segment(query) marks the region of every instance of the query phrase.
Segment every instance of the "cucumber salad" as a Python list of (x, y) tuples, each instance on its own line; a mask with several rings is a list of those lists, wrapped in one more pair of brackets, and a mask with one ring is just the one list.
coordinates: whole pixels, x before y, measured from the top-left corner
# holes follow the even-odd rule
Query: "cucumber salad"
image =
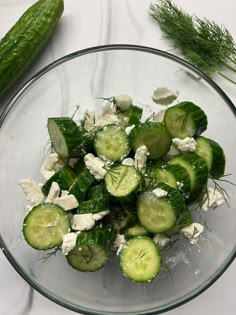
[(42, 185), (29, 178), (19, 181), (30, 205), (30, 209), (23, 222), (23, 234), (27, 243), (36, 250), (60, 249), (69, 265), (80, 272), (93, 272), (101, 269), (113, 255), (117, 255), (122, 274), (134, 282), (151, 282), (160, 272), (162, 264), (162, 250), (167, 249), (174, 236), (188, 238), (190, 246), (196, 244), (204, 230), (204, 226), (199, 222), (193, 222), (192, 210), (196, 205), (205, 211), (211, 208), (215, 208), (223, 203), (225, 199), (223, 193), (210, 185), (209, 179), (218, 180), (225, 174), (225, 157), (223, 149), (217, 142), (202, 135), (207, 128), (208, 121), (205, 112), (196, 104), (186, 101), (171, 105), (143, 120), (143, 108), (136, 106), (128, 94), (103, 99), (104, 103), (100, 117), (95, 117), (95, 112), (85, 112), (82, 120), (78, 122), (69, 117), (49, 117), (47, 124), (51, 146), (51, 150), (40, 170), (45, 180)]

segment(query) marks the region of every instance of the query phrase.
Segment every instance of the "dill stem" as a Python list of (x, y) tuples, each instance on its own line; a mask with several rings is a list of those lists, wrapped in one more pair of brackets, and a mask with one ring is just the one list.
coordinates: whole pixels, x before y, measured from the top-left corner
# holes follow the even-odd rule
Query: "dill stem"
[[(227, 63), (223, 61), (221, 61), (223, 65), (234, 72), (236, 72), (236, 68), (234, 68)], [(235, 64), (236, 64), (236, 63), (235, 62)]]
[(218, 74), (233, 84), (236, 85), (236, 81), (233, 80), (221, 72), (218, 71)]

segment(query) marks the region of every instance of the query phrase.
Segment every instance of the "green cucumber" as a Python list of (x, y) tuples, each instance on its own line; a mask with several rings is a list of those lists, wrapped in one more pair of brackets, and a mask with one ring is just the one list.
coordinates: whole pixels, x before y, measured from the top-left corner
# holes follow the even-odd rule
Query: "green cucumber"
[(55, 118), (48, 118), (48, 130), (51, 142), (53, 147), (60, 157), (65, 159), (68, 158), (78, 158), (85, 155), (88, 152), (92, 150), (93, 141), (91, 136), (82, 126), (78, 126), (71, 118), (67, 117), (59, 117)]
[(184, 227), (189, 225), (193, 223), (193, 221), (191, 213), (187, 207), (181, 212), (181, 213), (178, 218), (176, 222), (176, 225), (171, 229), (166, 232), (166, 236), (170, 237), (176, 234), (179, 234), (181, 229)]
[(172, 141), (170, 136), (166, 128), (162, 123), (150, 122), (145, 122), (133, 128), (130, 134), (130, 141), (132, 149), (135, 151), (141, 146), (144, 145), (147, 147), (149, 154), (147, 159), (158, 159), (162, 157), (169, 151)]
[(129, 110), (128, 122), (128, 126), (135, 125), (139, 125), (141, 121), (143, 110), (142, 108), (135, 105), (132, 105)]
[[(173, 228), (176, 223), (177, 219), (180, 214), (186, 207), (184, 200), (182, 196), (178, 190), (164, 183), (160, 183), (153, 187), (153, 190), (142, 193), (139, 197), (137, 203), (137, 212), (139, 221), (149, 232), (154, 233), (163, 233)], [(159, 189), (167, 193), (161, 197), (156, 196), (154, 192), (155, 189)]]
[(169, 164), (161, 168), (155, 168), (157, 169), (152, 168), (152, 175), (151, 173), (152, 182), (158, 183), (163, 182), (169, 185), (174, 188), (178, 189), (183, 195), (183, 196), (188, 197), (190, 193), (191, 186), (190, 185), (190, 178), (188, 173), (184, 167), (178, 164), (172, 164), (174, 165)]
[(174, 106), (170, 107), (165, 111), (164, 122), (166, 127), (173, 138), (180, 138), (182, 139), (188, 137), (192, 137), (195, 135), (199, 135), (207, 129), (207, 123), (208, 125), (207, 117), (204, 111), (198, 106), (190, 102), (182, 102)]
[(23, 234), (26, 241), (30, 246), (36, 249), (41, 250), (46, 250), (51, 248), (56, 247), (61, 245), (63, 240), (63, 235), (67, 234), (70, 227), (70, 218), (68, 213), (63, 210), (60, 206), (48, 203), (44, 203), (34, 207), (28, 214), (24, 219), (23, 228)]
[(64, 4), (63, 0), (39, 0), (26, 11), (0, 42), (0, 96), (7, 92), (14, 83), (19, 79), (45, 46), (59, 21), (64, 9)]
[(208, 166), (209, 172), (212, 177), (217, 179), (223, 176), (224, 174), (226, 161), (225, 160), (225, 155), (223, 150), (221, 146), (216, 142), (215, 141), (208, 138), (202, 136), (198, 136), (195, 140), (196, 140), (197, 146), (195, 153), (202, 157), (206, 162)]
[(137, 223), (136, 224), (129, 227), (125, 230), (125, 235), (126, 239), (129, 239), (133, 237), (142, 236), (150, 236), (150, 232), (145, 229), (147, 228), (144, 228), (141, 224)]
[(47, 196), (51, 187), (52, 182), (57, 182), (61, 190), (67, 190), (72, 185), (74, 181), (77, 177), (73, 170), (70, 166), (66, 165), (64, 165), (64, 166), (58, 169), (55, 174), (48, 179), (42, 187), (42, 192)]
[(170, 165), (176, 164), (180, 165), (185, 168), (189, 175), (190, 179), (190, 195), (188, 199), (189, 201), (193, 201), (194, 200), (198, 197), (205, 187), (207, 183), (209, 174), (208, 167), (204, 159), (198, 155), (194, 153), (185, 153), (185, 154), (178, 156), (176, 156), (169, 161)]
[(94, 143), (95, 150), (98, 156), (105, 160), (109, 160), (113, 162), (123, 160), (128, 154), (130, 150), (129, 140), (127, 135), (124, 129), (118, 125), (114, 124), (110, 124), (103, 127), (99, 129), (95, 136)]
[(123, 274), (131, 280), (135, 282), (150, 282), (159, 274), (161, 267), (161, 258), (159, 250), (157, 246), (153, 240), (147, 237), (143, 236), (139, 236), (129, 240), (126, 245), (124, 245), (119, 255), (120, 259), (120, 267)]
[(103, 267), (109, 258), (111, 254), (111, 246), (113, 242), (115, 234), (110, 224), (105, 226), (100, 224), (89, 231), (83, 231), (78, 235), (76, 243), (76, 247), (72, 250), (69, 253), (66, 257), (68, 262), (70, 266), (79, 271), (88, 272), (93, 272), (98, 270)]
[(136, 191), (140, 184), (141, 180), (140, 181), (140, 176), (138, 172), (134, 167), (125, 165), (118, 165), (111, 168), (110, 169), (107, 173), (105, 177), (105, 182), (107, 190), (112, 196), (120, 198), (127, 197), (131, 195), (132, 193)]
[(109, 205), (106, 201), (106, 200), (97, 199), (99, 200), (94, 199), (90, 199), (92, 200), (87, 200), (80, 203), (77, 209), (77, 214), (94, 213), (98, 213), (104, 211), (108, 211), (110, 210)]
[(74, 181), (69, 190), (69, 193), (74, 195), (79, 203), (82, 201), (84, 201), (86, 198), (86, 194), (90, 186), (95, 182), (95, 178), (94, 177), (89, 171), (87, 168), (84, 168), (79, 175)]

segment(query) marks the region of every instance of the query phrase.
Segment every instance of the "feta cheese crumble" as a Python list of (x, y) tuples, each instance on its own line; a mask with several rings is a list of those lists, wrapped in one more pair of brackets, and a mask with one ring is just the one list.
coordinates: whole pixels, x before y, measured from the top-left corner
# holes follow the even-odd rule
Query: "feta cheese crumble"
[(167, 246), (170, 242), (170, 238), (169, 238), (166, 236), (162, 234), (155, 234), (153, 238), (153, 241), (158, 245), (160, 249), (162, 249)]
[(147, 147), (144, 145), (142, 145), (136, 150), (134, 158), (135, 162), (135, 168), (136, 168), (141, 171), (145, 171), (144, 170), (146, 166), (147, 157), (149, 154)]
[(153, 116), (153, 121), (158, 122), (163, 122), (165, 114), (165, 111), (167, 110), (160, 110), (159, 112), (155, 113), (154, 118)]
[(117, 255), (117, 257), (124, 246), (125, 246), (127, 242), (126, 243), (125, 235), (123, 234), (118, 234), (117, 233), (116, 238), (113, 244), (113, 249), (117, 249), (117, 253), (116, 253)]
[(98, 119), (94, 125), (95, 126), (104, 126), (108, 124), (112, 124), (119, 123), (119, 118), (116, 114), (116, 109), (113, 104), (109, 103), (107, 103), (103, 106), (102, 113), (102, 114)]
[(168, 105), (172, 103), (178, 97), (179, 93), (178, 91), (174, 91), (170, 90), (165, 87), (159, 87), (153, 92), (152, 99), (155, 103), (163, 105)]
[(52, 182), (49, 192), (46, 199), (46, 203), (53, 203), (54, 200), (60, 196), (60, 188), (57, 182)]
[(92, 229), (94, 226), (96, 221), (101, 220), (102, 218), (110, 213), (110, 211), (101, 211), (101, 212), (93, 214), (91, 213), (79, 214), (75, 214), (72, 219), (72, 229), (75, 230), (80, 231), (84, 231)]
[(69, 194), (71, 195), (67, 195), (55, 198), (53, 201), (53, 203), (57, 205), (62, 207), (65, 211), (71, 210), (76, 208), (80, 205), (79, 204), (77, 200), (73, 194)]
[(135, 125), (132, 125), (125, 128), (125, 130), (126, 134), (129, 135), (133, 129), (134, 129)]
[(97, 157), (90, 153), (89, 153), (84, 156), (84, 162), (87, 168), (90, 172), (95, 178), (97, 180), (102, 180), (106, 174), (107, 172), (104, 168), (105, 162), (101, 158)]
[(170, 157), (177, 155), (179, 155), (181, 153), (176, 147), (174, 144), (171, 144), (169, 151), (167, 152), (167, 156)]
[(173, 138), (172, 141), (176, 148), (182, 152), (194, 152), (196, 150), (197, 144), (194, 138), (187, 137), (183, 139), (177, 138)]
[(69, 252), (75, 248), (76, 244), (77, 237), (77, 233), (75, 233), (71, 232), (73, 233), (68, 233), (64, 235), (63, 235), (62, 252), (65, 256), (69, 254)]
[(206, 211), (211, 208), (214, 209), (220, 205), (224, 202), (224, 197), (222, 193), (215, 189), (208, 186), (207, 191), (203, 196), (203, 198), (202, 200), (204, 201), (201, 207), (204, 211)]
[(45, 160), (40, 170), (41, 173), (46, 180), (47, 180), (52, 176), (54, 175), (56, 171), (56, 167), (60, 159), (58, 154), (54, 152), (55, 153), (50, 153)]
[(95, 112), (91, 111), (93, 112), (86, 111), (84, 115), (84, 125), (83, 125), (85, 129), (89, 131), (90, 130), (94, 127), (95, 121)]
[(133, 166), (135, 166), (135, 162), (133, 158), (126, 158), (122, 161), (122, 165)]
[(119, 95), (114, 98), (115, 100), (116, 105), (118, 106), (121, 111), (127, 111), (130, 107), (132, 104), (132, 98), (130, 96), (126, 95)]
[(41, 189), (41, 185), (37, 183), (34, 181), (29, 177), (30, 178), (23, 179), (18, 181), (19, 184), (22, 188), (26, 196), (27, 201), (32, 205), (30, 206), (35, 206), (41, 203), (44, 199), (44, 195)]
[(159, 188), (155, 188), (155, 189), (151, 191), (153, 192), (155, 196), (159, 198), (164, 197), (168, 195), (168, 192), (163, 189)]
[(205, 227), (198, 223), (192, 223), (192, 224), (185, 227), (181, 229), (180, 233), (186, 238), (189, 239), (191, 244), (193, 245), (197, 243), (200, 236), (203, 232)]

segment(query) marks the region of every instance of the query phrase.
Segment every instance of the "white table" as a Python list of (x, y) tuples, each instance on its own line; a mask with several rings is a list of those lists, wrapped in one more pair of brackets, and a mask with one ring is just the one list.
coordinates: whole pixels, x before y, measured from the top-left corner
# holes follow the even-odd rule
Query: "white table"
[[(124, 43), (143, 45), (165, 50), (170, 50), (170, 46), (163, 38), (156, 23), (150, 17), (147, 13), (150, 1), (144, 0), (65, 0), (65, 9), (63, 17), (53, 37), (44, 51), (25, 77), (21, 80), (21, 84), (42, 67), (62, 56), (71, 52), (92, 46), (107, 44)], [(0, 251), (0, 315), (69, 315), (76, 314), (53, 303), (35, 291), (29, 288), (28, 284), (19, 276)], [(236, 279), (236, 262), (234, 262), (219, 280), (206, 291), (192, 301), (176, 309), (166, 313), (168, 315), (200, 315), (223, 315), (234, 315), (236, 311), (235, 285)], [(187, 0), (175, 0), (176, 4), (180, 5), (191, 13), (207, 17), (225, 25), (236, 39), (235, 15), (236, 9), (235, 0), (209, 0), (205, 1)], [(26, 9), (32, 4), (35, 0), (0, 0), (0, 18), (1, 24), (0, 37), (2, 37)], [(221, 86), (236, 105), (236, 87), (226, 82), (219, 77), (215, 77), (215, 81)], [(1, 106), (0, 111), (7, 102), (7, 98)]]

